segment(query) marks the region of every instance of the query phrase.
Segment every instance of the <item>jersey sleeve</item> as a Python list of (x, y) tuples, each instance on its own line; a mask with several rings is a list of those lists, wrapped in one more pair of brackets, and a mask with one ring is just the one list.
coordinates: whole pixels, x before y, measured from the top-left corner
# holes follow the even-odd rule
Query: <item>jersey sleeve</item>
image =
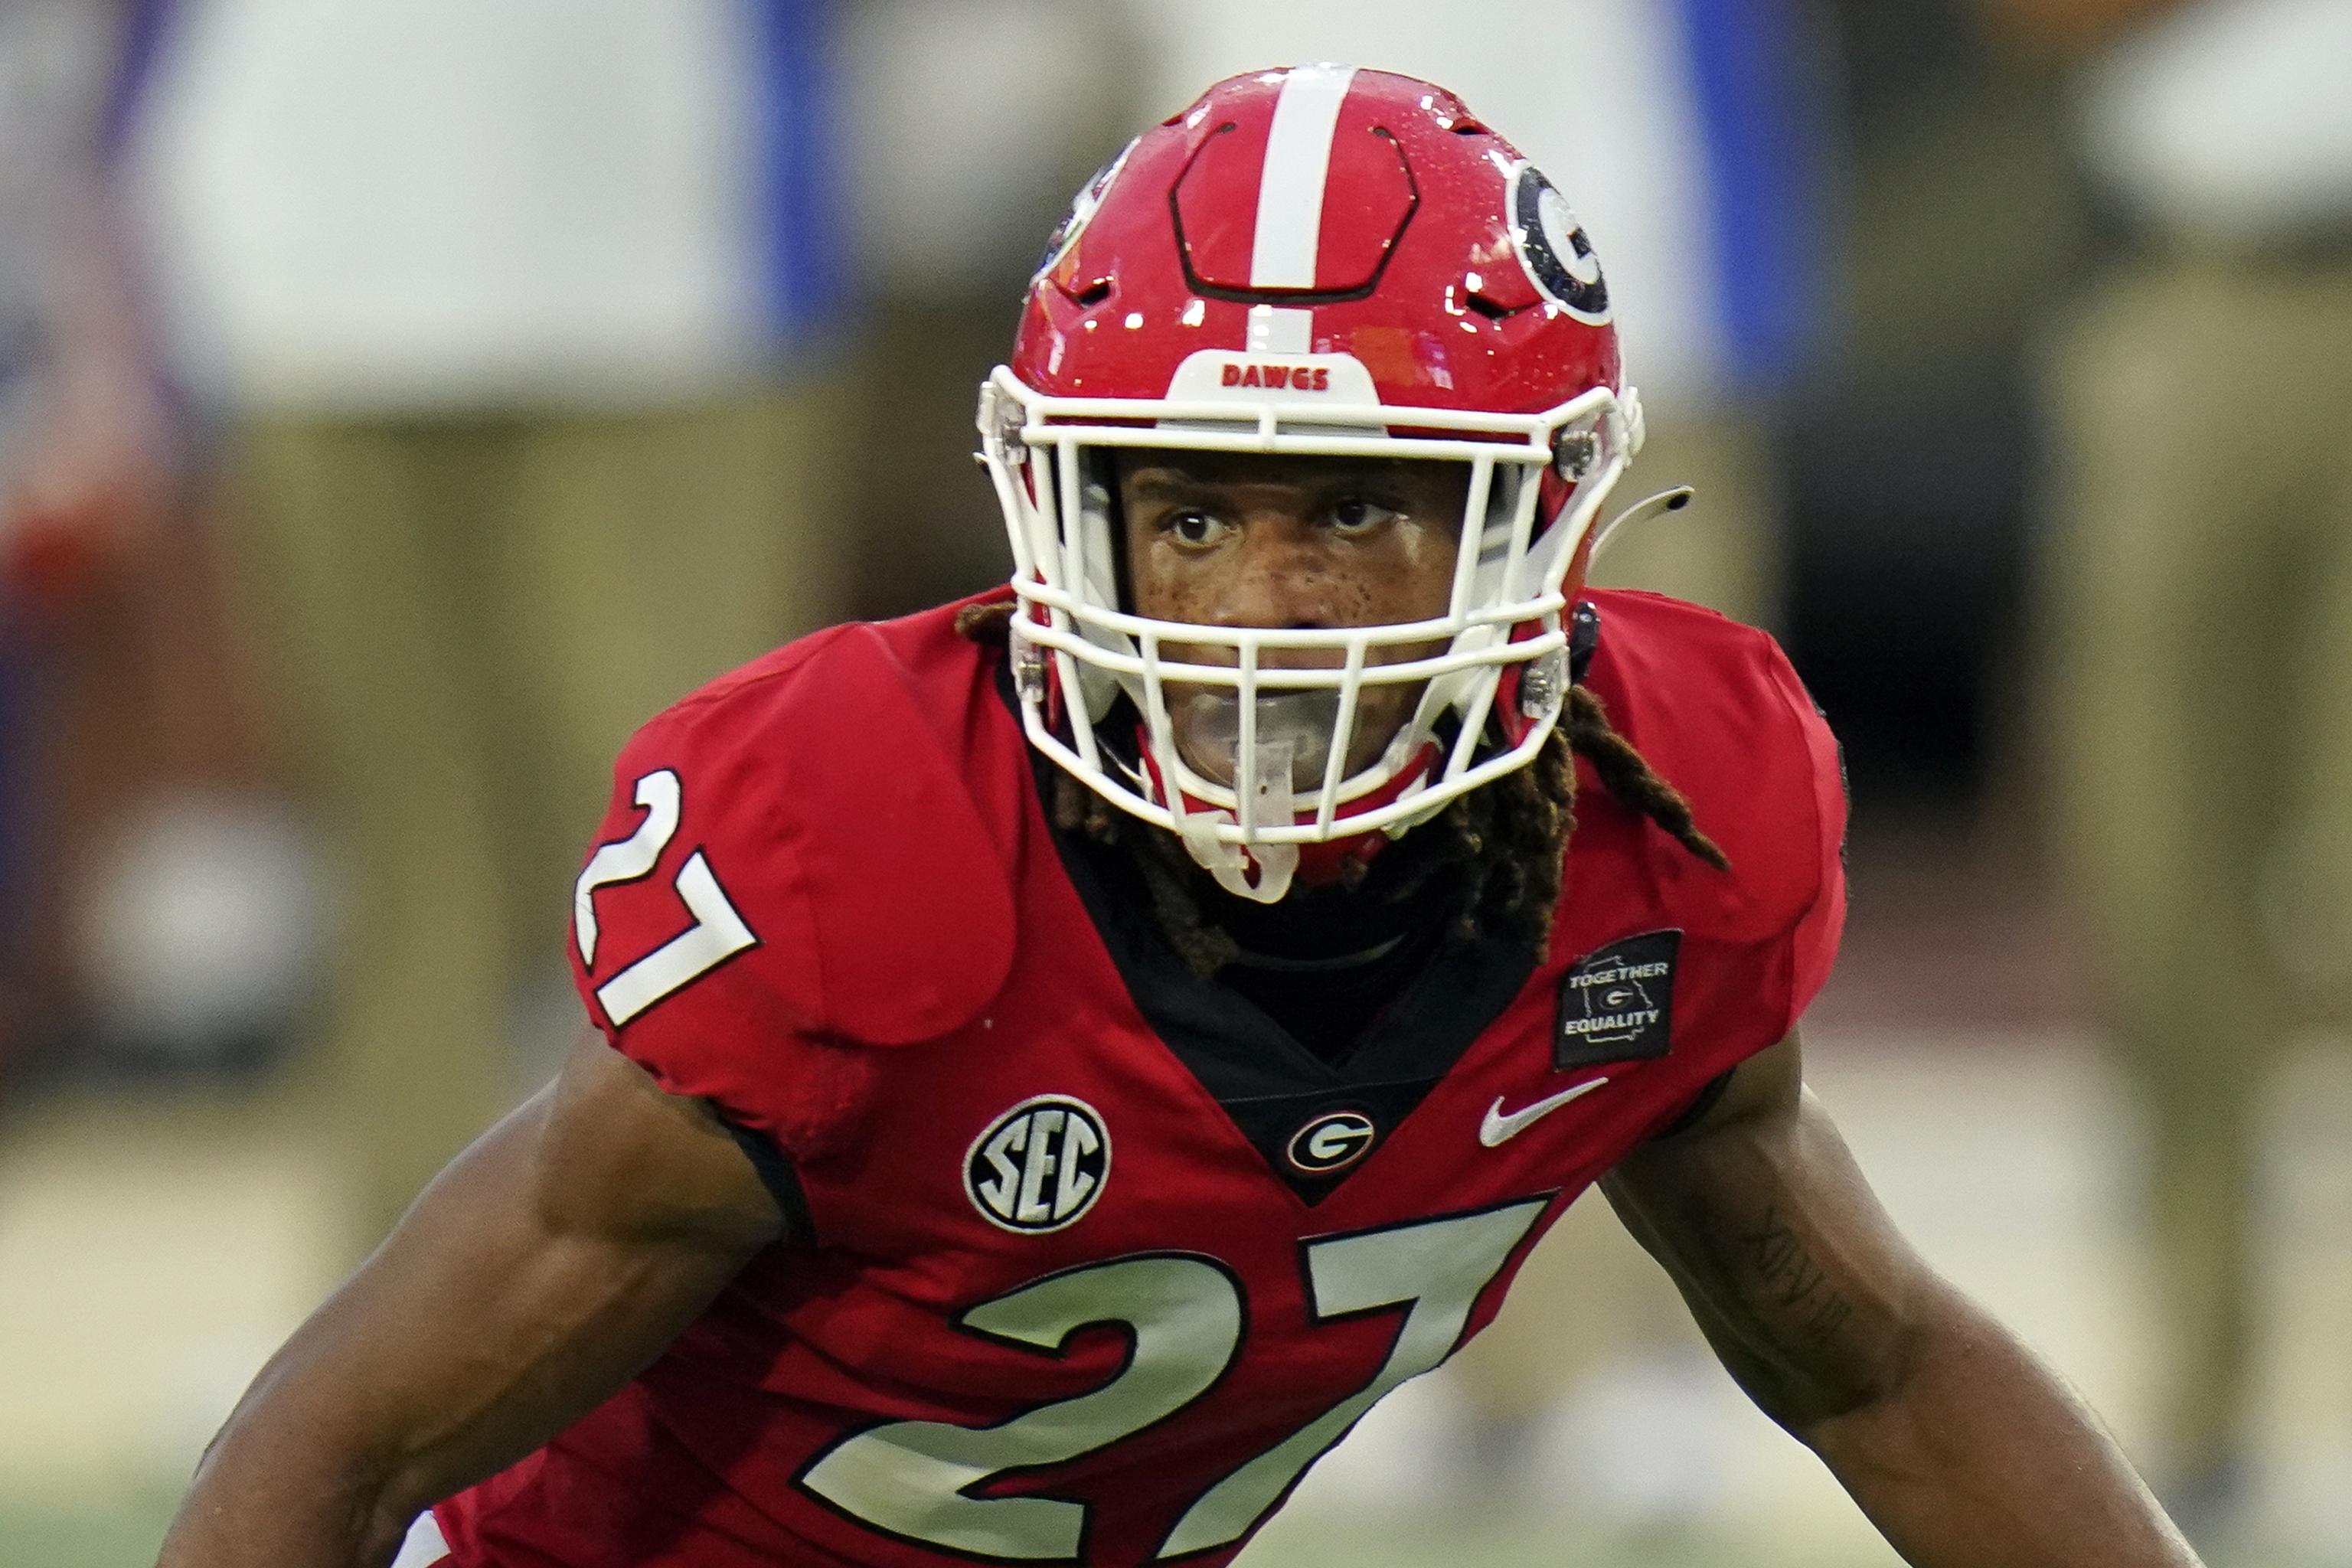
[(1827, 720), (1776, 646), (1770, 667), (1773, 680), (1796, 725), (1806, 780), (1803, 839), (1813, 869), (1811, 896), (1802, 900), (1783, 938), (1787, 980), (1787, 999), (1776, 1040), (1791, 1030), (1827, 981), (1840, 949), (1847, 908), (1845, 854), (1849, 804), (1843, 752)]
[(614, 1047), (648, 1071), (667, 1092), (709, 1100), (734, 1125), (758, 1132), (789, 1153), (817, 1154), (828, 1144), (856, 1094), (856, 1060), (820, 1037), (818, 981), (796, 959), (808, 946), (804, 912), (790, 890), (789, 845), (760, 826), (757, 809), (739, 797), (747, 781), (739, 760), (702, 744), (691, 721), (666, 715), (635, 737), (618, 758), (611, 803), (574, 889), (570, 950), (574, 980), (591, 1018)]
[(1783, 1037), (1828, 979), (1843, 932), (1846, 899), (1843, 856), (1847, 807), (1840, 752), (1832, 730), (1783, 651), (1769, 635), (1694, 605), (1646, 593), (1601, 594), (1601, 628), (1592, 674), (1619, 731), (1686, 798), (1697, 825), (1725, 851), (1731, 870), (1719, 873), (1656, 835), (1650, 870), (1678, 926), (1714, 955), (1706, 984), (1706, 1053), (1716, 1072)]
[(1693, 1001), (1695, 1029), (1677, 1050), (1689, 1049), (1688, 1095), (1664, 1113), (1644, 1137), (1670, 1137), (1703, 1119), (1741, 1063), (1787, 1037), (1826, 982), (1838, 952), (1846, 910), (1844, 860), (1847, 802), (1841, 752), (1830, 727), (1778, 646), (1766, 636), (1741, 628), (1741, 643), (1722, 664), (1735, 677), (1717, 687), (1720, 754), (1735, 764), (1710, 770), (1686, 764), (1686, 773), (1706, 786), (1696, 805), (1701, 822), (1727, 850), (1733, 870), (1718, 874), (1677, 853), (1666, 858), (1671, 873), (1690, 894), (1683, 910), (1709, 958)]
[(609, 1041), (670, 1092), (710, 1101), (731, 1124), (761, 1134), (795, 1161), (824, 1157), (852, 1138), (877, 1049), (917, 1043), (955, 1028), (994, 992), (1009, 962), (1010, 892), (967, 796), (907, 694), (869, 659), (838, 657), (803, 661), (698, 694), (645, 726), (620, 753), (609, 807), (574, 888), (570, 949), (573, 976), (589, 1016)]

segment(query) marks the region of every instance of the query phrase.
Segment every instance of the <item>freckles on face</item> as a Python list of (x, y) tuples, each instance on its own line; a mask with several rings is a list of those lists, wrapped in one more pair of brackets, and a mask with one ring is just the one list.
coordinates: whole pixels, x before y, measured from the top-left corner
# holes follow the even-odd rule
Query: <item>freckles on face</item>
[[(1244, 546), (1193, 551), (1164, 540), (1150, 542), (1130, 561), (1134, 608), (1141, 615), (1175, 622), (1226, 626), (1346, 627), (1418, 620), (1444, 612), (1444, 595), (1413, 591), (1426, 585), (1425, 574), (1415, 571), (1418, 556), (1432, 552), (1390, 543), (1349, 550), (1321, 547), (1304, 538), (1263, 537)], [(1302, 531), (1276, 524), (1262, 528), (1262, 534)]]
[[(1152, 619), (1224, 628), (1328, 629), (1406, 624), (1437, 618), (1448, 608), (1466, 503), (1468, 475), (1461, 464), (1247, 455), (1133, 453), (1119, 468), (1130, 608)], [(1170, 710), (1177, 743), (1194, 771), (1219, 783), (1232, 783), (1234, 766), (1232, 688), (1170, 683)], [(1258, 734), (1292, 731), (1296, 785), (1307, 788), (1321, 777), (1339, 710), (1335, 692), (1260, 695)], [(1417, 707), (1426, 681), (1369, 682), (1360, 689), (1344, 763), (1349, 775), (1375, 762)], [(1346, 663), (1343, 648), (1266, 649), (1265, 668), (1337, 668)], [(1171, 639), (1162, 648), (1171, 662), (1232, 666), (1239, 661), (1232, 647)], [(1434, 656), (1443, 639), (1373, 648), (1367, 668)]]
[(1447, 607), (1468, 481), (1461, 465), (1332, 458), (1275, 458), (1252, 454), (1123, 454), (1120, 480), (1131, 609), (1151, 618), (1232, 627), (1343, 627), (1397, 624), (1436, 617)]

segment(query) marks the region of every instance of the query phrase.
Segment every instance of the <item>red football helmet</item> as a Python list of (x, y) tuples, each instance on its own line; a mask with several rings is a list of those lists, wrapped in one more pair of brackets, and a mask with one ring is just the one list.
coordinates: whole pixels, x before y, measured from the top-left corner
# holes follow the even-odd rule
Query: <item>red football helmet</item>
[[(1082, 191), (1031, 284), (1013, 358), (983, 384), (978, 424), (1015, 556), (1013, 652), (1026, 729), (1034, 745), (1118, 807), (1171, 830), (1232, 890), (1270, 901), (1286, 889), (1302, 845), (1405, 830), (1460, 794), (1528, 763), (1559, 718), (1568, 689), (1562, 612), (1580, 585), (1596, 513), (1641, 441), (1638, 402), (1622, 381), (1607, 286), (1586, 235), (1549, 180), (1447, 91), (1405, 76), (1320, 64), (1233, 78), (1132, 142)], [(1433, 621), (1347, 628), (1223, 628), (1140, 617), (1120, 602), (1107, 447), (1412, 458), (1467, 465), (1469, 495), (1447, 614)], [(1202, 776), (1180, 755), (1170, 723), (1170, 686), (1230, 689), (1236, 742), (1230, 784)], [(1373, 766), (1343, 777), (1360, 692), (1390, 682), (1425, 687), (1414, 714)], [(1232, 664), (1170, 661), (1167, 644), (1231, 650)]]

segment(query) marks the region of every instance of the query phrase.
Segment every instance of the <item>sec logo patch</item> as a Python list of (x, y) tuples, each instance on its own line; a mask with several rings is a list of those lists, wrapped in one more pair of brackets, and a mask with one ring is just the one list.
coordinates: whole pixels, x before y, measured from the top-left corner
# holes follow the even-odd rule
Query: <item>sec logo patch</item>
[(981, 1215), (998, 1227), (1020, 1234), (1045, 1234), (1061, 1229), (1081, 1218), (1098, 1198), (1108, 1178), (1111, 1153), (1109, 1137), (1099, 1114), (1079, 1099), (1049, 1093), (1024, 1100), (1001, 1115), (973, 1141), (967, 1152), (964, 1175), (968, 1194)]

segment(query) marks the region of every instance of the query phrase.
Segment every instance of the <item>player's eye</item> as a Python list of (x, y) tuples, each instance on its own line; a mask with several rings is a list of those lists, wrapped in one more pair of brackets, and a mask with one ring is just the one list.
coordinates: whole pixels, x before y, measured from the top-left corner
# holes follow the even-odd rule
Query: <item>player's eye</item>
[(1160, 525), (1162, 531), (1189, 545), (1207, 545), (1220, 539), (1228, 525), (1207, 513), (1197, 510), (1185, 510), (1173, 512), (1163, 519)]
[(1342, 533), (1354, 534), (1368, 532), (1397, 519), (1402, 515), (1398, 510), (1365, 497), (1348, 496), (1340, 499), (1331, 508), (1329, 516), (1332, 525)]

